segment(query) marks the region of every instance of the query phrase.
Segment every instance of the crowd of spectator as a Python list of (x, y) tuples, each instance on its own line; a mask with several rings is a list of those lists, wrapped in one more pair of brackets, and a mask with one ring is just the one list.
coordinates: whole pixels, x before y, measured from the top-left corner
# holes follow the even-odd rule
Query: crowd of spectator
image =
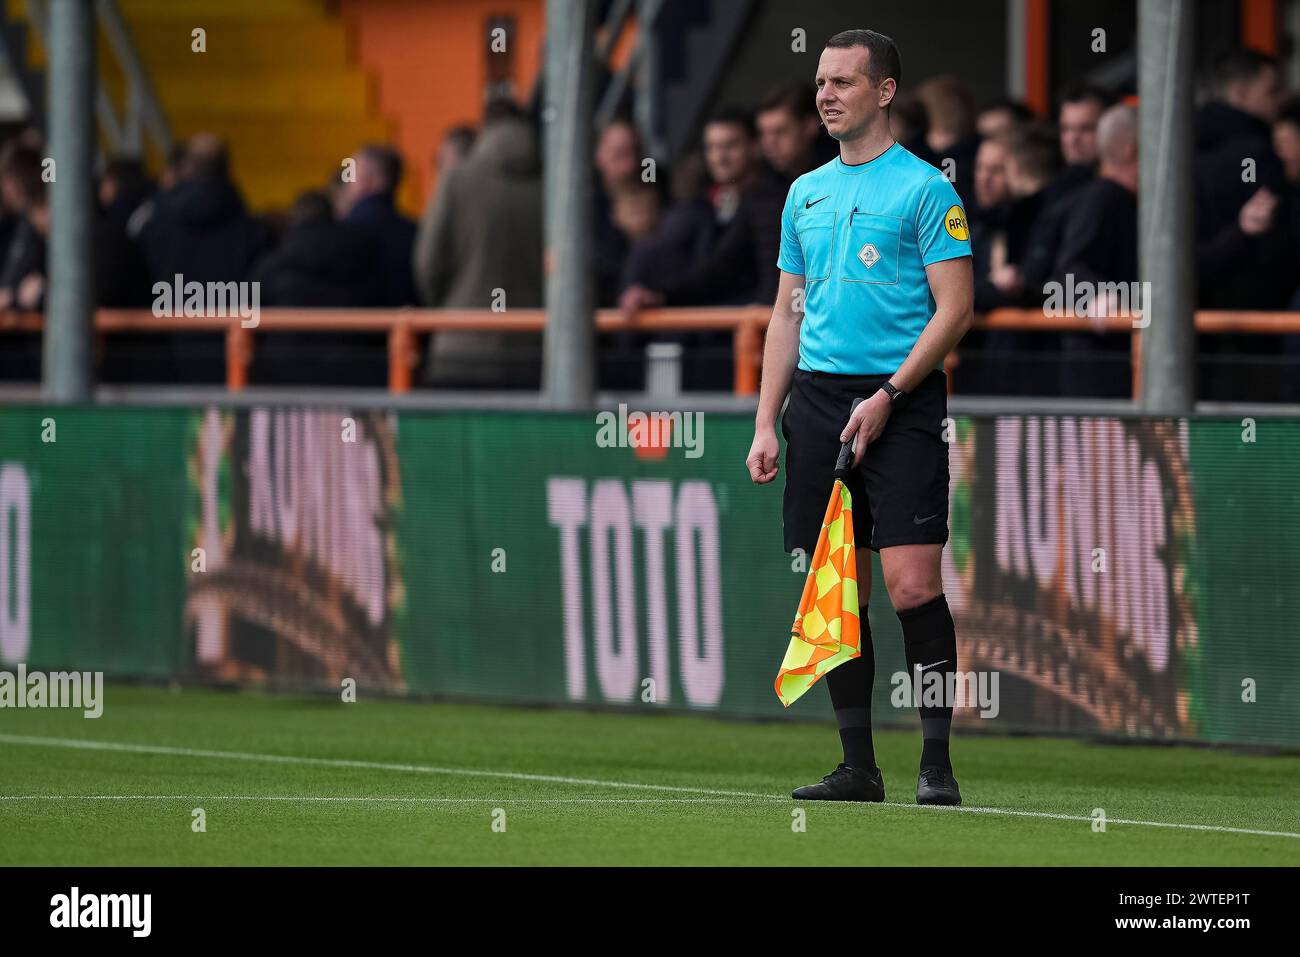
[[(966, 204), (974, 254), (977, 312), (1010, 307), (1043, 313), (1053, 291), (1138, 283), (1138, 106), (1092, 86), (1069, 90), (1059, 100), (1054, 125), (1042, 122), (1022, 103), (1004, 100), (978, 110), (971, 92), (955, 77), (937, 75), (897, 99), (890, 116), (896, 140), (949, 175)], [(601, 287), (605, 305), (616, 300), (629, 311), (652, 306), (772, 302), (781, 202), (792, 179), (835, 154), (821, 130), (806, 90), (777, 92), (758, 106), (755, 124), (731, 109), (707, 122), (702, 137), (706, 182), (675, 198), (652, 231), (640, 238), (619, 230), (618, 215), (606, 214)], [(1204, 78), (1205, 99), (1196, 112), (1193, 162), (1195, 202), (1194, 256), (1199, 309), (1300, 310), (1300, 99), (1285, 97), (1278, 61), (1247, 49), (1222, 56)], [(1101, 332), (1099, 322), (1091, 332), (974, 330), (963, 342), (956, 380), (958, 392), (1111, 397), (1131, 395), (1129, 335)], [(1300, 337), (1215, 334), (1200, 337), (1202, 396), (1213, 399), (1296, 399), (1285, 362), (1300, 357)], [(1143, 308), (1140, 286), (1127, 303), (1098, 298), (1087, 307), (1093, 318)], [(601, 171), (606, 210), (617, 210), (623, 195), (642, 187), (620, 182)], [(633, 129), (605, 132), (601, 145), (614, 136), (634, 145)], [(711, 236), (703, 251), (682, 241)]]
[[(394, 201), (403, 172), (399, 154), (388, 145), (368, 144), (278, 218), (252, 216), (232, 179), (226, 147), (212, 134), (196, 135), (175, 150), (155, 184), (137, 162), (110, 161), (100, 181), (95, 235), (97, 299), (103, 307), (148, 307), (157, 281), (257, 281), (262, 307), (361, 307), (536, 308), (544, 304), (543, 191), (537, 119), (507, 102), (489, 105), (481, 127), (449, 130), (434, 158), (438, 184), (418, 224), (402, 214)], [(974, 253), (976, 310), (1041, 309), (1053, 283), (1129, 283), (1138, 280), (1138, 105), (1087, 86), (1065, 92), (1049, 125), (1019, 102), (1004, 100), (980, 108), (958, 78), (936, 75), (898, 97), (890, 114), (896, 140), (949, 175), (966, 205)], [(652, 162), (634, 122), (618, 116), (595, 136), (592, 273), (597, 305), (631, 312), (658, 306), (770, 304), (775, 296), (781, 211), (791, 181), (836, 156), (837, 146), (821, 127), (810, 88), (773, 89), (751, 110), (724, 108), (704, 122), (698, 148), (667, 169)], [(1201, 309), (1300, 310), (1300, 100), (1286, 98), (1275, 59), (1244, 49), (1220, 58), (1207, 78), (1195, 126), (1195, 263)], [(1124, 397), (1129, 394), (1129, 336), (1117, 333), (977, 330), (964, 340), (956, 380), (959, 392)], [(42, 137), (25, 129), (0, 150), (0, 309), (42, 309), (49, 217)], [(382, 384), (386, 359), (382, 336), (267, 333), (259, 336), (253, 381)], [(438, 386), (536, 387), (540, 365), (539, 337), (449, 332), (432, 336), (421, 379)], [(1300, 338), (1215, 335), (1200, 341), (1203, 395), (1213, 398), (1292, 398), (1284, 362), (1300, 359)], [(110, 377), (144, 381), (222, 380), (221, 335), (139, 336), (100, 361)], [(683, 344), (685, 386), (726, 390), (731, 382), (729, 335), (668, 336)], [(641, 386), (646, 336), (602, 336), (602, 385), (623, 389)], [(0, 375), (15, 376), (12, 349)]]

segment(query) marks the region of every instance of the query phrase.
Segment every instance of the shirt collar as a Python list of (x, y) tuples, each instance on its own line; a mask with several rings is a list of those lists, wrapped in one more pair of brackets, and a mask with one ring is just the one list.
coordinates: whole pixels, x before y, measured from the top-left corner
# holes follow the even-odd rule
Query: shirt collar
[(866, 172), (870, 169), (879, 165), (884, 158), (891, 155), (894, 151), (900, 148), (900, 144), (896, 140), (892, 145), (872, 159), (860, 164), (845, 164), (838, 154), (834, 160), (837, 171), (849, 175), (858, 175)]

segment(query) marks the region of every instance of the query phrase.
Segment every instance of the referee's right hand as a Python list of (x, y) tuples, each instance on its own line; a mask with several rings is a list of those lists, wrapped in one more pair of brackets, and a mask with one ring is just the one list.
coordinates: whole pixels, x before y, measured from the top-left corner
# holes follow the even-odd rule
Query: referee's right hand
[(746, 463), (752, 481), (757, 484), (765, 484), (773, 480), (779, 472), (779, 443), (774, 428), (760, 428), (755, 431), (754, 439)]

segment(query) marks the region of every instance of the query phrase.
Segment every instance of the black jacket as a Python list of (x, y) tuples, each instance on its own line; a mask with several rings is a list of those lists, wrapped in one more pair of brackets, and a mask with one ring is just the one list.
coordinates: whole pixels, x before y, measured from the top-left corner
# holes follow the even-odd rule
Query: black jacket
[(254, 279), (261, 282), (261, 302), (263, 306), (317, 308), (374, 306), (383, 304), (383, 294), (377, 279), (372, 245), (352, 227), (342, 223), (323, 221), (302, 223), (287, 230), (279, 247), (262, 261), (253, 274)]
[(1075, 193), (1069, 215), (1064, 219), (1061, 240), (1052, 278), (1062, 282), (1067, 273), (1072, 273), (1076, 284), (1082, 282), (1099, 283), (1136, 281), (1138, 277), (1138, 214), (1136, 197), (1124, 187), (1109, 179), (1097, 178)]
[(0, 270), (0, 288), (8, 289), (16, 295), (18, 287), (25, 278), (32, 274), (46, 275), (46, 243), (44, 238), (27, 218), (19, 220), (11, 239)]
[(264, 226), (249, 216), (235, 187), (225, 179), (196, 179), (181, 182), (177, 186), (154, 196), (152, 213), (140, 230), (139, 241), (153, 281), (173, 282), (175, 274), (182, 274), (185, 281), (220, 282), (247, 280), (267, 246), (268, 234)]
[[(624, 264), (620, 286), (623, 290), (634, 283), (651, 288), (663, 282), (668, 277), (685, 275), (698, 263), (706, 259), (720, 232), (713, 204), (704, 198), (677, 203), (664, 214), (651, 234), (632, 244)], [(745, 284), (745, 303), (753, 282)]]
[(367, 237), (373, 248), (383, 300), (381, 305), (398, 306), (415, 304), (417, 300), (412, 267), (416, 230), (416, 224), (397, 210), (390, 195), (374, 195), (358, 201), (344, 220)]
[(735, 216), (714, 245), (707, 258), (684, 277), (665, 280), (659, 288), (669, 305), (701, 305), (736, 300), (737, 276), (749, 283), (749, 295), (739, 297), (754, 303), (770, 304), (774, 302), (779, 284), (779, 270), (776, 264), (780, 247), (782, 215), (790, 181), (769, 171), (743, 195)]
[[(1272, 148), (1268, 123), (1220, 102), (1211, 102), (1200, 108), (1195, 119), (1196, 157), (1195, 161), (1197, 264), (1201, 308), (1273, 309), (1285, 307), (1295, 284), (1296, 254), (1289, 224), (1290, 212), (1281, 163)], [(1242, 233), (1237, 223), (1241, 206), (1261, 187), (1266, 187), (1281, 198), (1271, 229), (1252, 238)], [(1243, 161), (1252, 160), (1255, 172), (1254, 181), (1243, 181)]]

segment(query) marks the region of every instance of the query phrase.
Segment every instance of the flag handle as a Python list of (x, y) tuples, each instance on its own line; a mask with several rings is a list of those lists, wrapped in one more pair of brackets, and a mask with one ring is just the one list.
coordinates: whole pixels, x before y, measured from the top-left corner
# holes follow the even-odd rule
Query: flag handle
[[(835, 469), (835, 478), (842, 480), (846, 479), (852, 470), (853, 459), (856, 449), (857, 435), (848, 443), (843, 443), (839, 452)], [(851, 415), (864, 400), (863, 398), (854, 398), (851, 409)]]

